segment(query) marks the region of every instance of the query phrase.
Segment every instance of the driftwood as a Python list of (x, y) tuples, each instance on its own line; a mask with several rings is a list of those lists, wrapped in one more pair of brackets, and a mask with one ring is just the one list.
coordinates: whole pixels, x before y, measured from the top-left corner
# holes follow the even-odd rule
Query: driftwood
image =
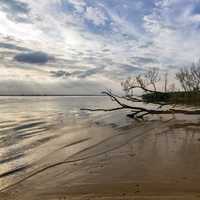
[[(117, 107), (106, 109), (100, 108), (94, 109), (84, 108), (80, 110), (95, 112), (96, 111), (112, 112), (110, 111), (124, 110), (126, 109), (131, 110), (131, 113), (127, 115), (129, 117), (135, 119), (141, 119), (143, 120), (145, 116), (150, 115), (157, 115), (172, 114), (176, 114), (195, 115), (200, 115), (200, 109), (194, 110), (176, 109), (174, 105), (170, 105), (170, 108), (166, 109), (163, 107), (169, 104), (161, 102), (151, 103), (157, 106), (157, 108), (153, 109), (146, 108), (147, 106), (146, 107), (138, 106), (134, 106), (128, 105), (122, 102), (121, 99), (130, 101), (134, 103), (138, 102), (142, 102), (144, 101), (140, 98), (139, 97), (137, 98), (129, 96), (121, 96), (115, 95), (110, 91), (106, 91), (102, 93), (107, 96), (111, 97), (112, 101), (115, 101), (118, 105)], [(140, 88), (144, 90), (146, 92), (156, 92), (145, 88), (137, 86), (138, 87), (133, 87), (136, 88)]]
[[(196, 115), (200, 115), (200, 109), (198, 110), (178, 109), (176, 103), (174, 104), (171, 102), (177, 102), (168, 98), (169, 96), (167, 84), (168, 82), (166, 73), (165, 75), (164, 84), (164, 91), (159, 91), (157, 87), (156, 87), (159, 81), (162, 86), (161, 79), (161, 75), (159, 69), (155, 68), (151, 68), (143, 74), (140, 74), (136, 76), (127, 78), (124, 82), (123, 80), (121, 84), (125, 93), (124, 96), (115, 95), (110, 90), (103, 92), (103, 94), (109, 96), (112, 100), (112, 101), (116, 102), (118, 106), (113, 108), (105, 109), (100, 108), (94, 109), (82, 109), (80, 110), (93, 111), (102, 111), (106, 112), (126, 109), (131, 110), (131, 113), (126, 116), (136, 119), (144, 119), (145, 116), (150, 115), (177, 114)], [(189, 84), (193, 86), (195, 82), (197, 85), (193, 89), (194, 91), (199, 90), (200, 81), (196, 81), (200, 76), (200, 61), (199, 64), (194, 66), (189, 70), (183, 70), (179, 73), (184, 79), (184, 81), (192, 78), (193, 82)], [(135, 96), (134, 93), (136, 89), (140, 89), (142, 91), (141, 96)], [(175, 91), (175, 87), (171, 92), (171, 94), (179, 94), (182, 92)], [(150, 109), (147, 104), (154, 105), (155, 109)], [(138, 104), (134, 104), (136, 105), (135, 107), (133, 103), (145, 103), (138, 107)], [(130, 101), (132, 104), (130, 105), (125, 102)], [(151, 96), (148, 98), (148, 94)], [(181, 83), (183, 82), (178, 79)], [(186, 81), (188, 85), (188, 83), (190, 82)], [(185, 78), (187, 76), (188, 79)], [(159, 97), (163, 97), (163, 99)], [(184, 94), (188, 95), (187, 93)]]

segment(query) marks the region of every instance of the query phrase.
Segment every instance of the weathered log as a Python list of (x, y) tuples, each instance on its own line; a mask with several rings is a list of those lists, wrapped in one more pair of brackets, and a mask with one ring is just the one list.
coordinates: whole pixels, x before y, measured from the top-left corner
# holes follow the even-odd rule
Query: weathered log
[[(112, 94), (112, 92), (108, 91), (106, 92), (104, 92), (102, 93), (108, 96), (120, 106), (112, 108), (105, 109), (101, 108), (93, 109), (85, 108), (87, 109), (82, 109), (80, 110), (95, 112), (99, 111), (108, 112), (127, 109), (132, 111), (131, 112), (131, 113), (127, 115), (128, 117), (136, 119), (143, 119), (145, 116), (150, 115), (157, 115), (172, 114), (176, 114), (195, 115), (200, 115), (200, 109), (195, 110), (177, 109), (172, 106), (168, 109), (164, 109), (163, 107), (168, 104), (165, 104), (157, 102), (152, 102), (152, 104), (157, 105), (159, 106), (155, 109), (151, 109), (144, 107), (138, 106), (134, 106), (128, 105), (122, 102), (121, 103), (121, 99), (127, 100), (126, 97), (120, 97), (116, 95)], [(138, 99), (133, 99), (132, 103), (133, 102), (143, 102)]]

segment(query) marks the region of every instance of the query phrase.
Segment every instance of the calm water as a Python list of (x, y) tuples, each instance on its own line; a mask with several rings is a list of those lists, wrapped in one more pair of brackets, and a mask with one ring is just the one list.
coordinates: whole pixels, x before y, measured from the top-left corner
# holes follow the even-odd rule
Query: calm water
[(85, 185), (93, 183), (103, 185), (111, 180), (112, 183), (119, 182), (126, 183), (137, 180), (143, 182), (149, 182), (151, 188), (151, 180), (160, 187), (160, 183), (180, 183), (179, 190), (183, 189), (182, 181), (188, 181), (186, 187), (193, 191), (194, 186), (199, 191), (200, 157), (200, 120), (199, 116), (176, 116), (177, 119), (170, 115), (162, 118), (147, 120), (143, 123), (136, 122), (125, 117), (126, 111), (118, 111), (113, 113), (95, 112), (91, 113), (84, 111), (80, 111), (80, 108), (103, 107), (113, 107), (114, 102), (106, 97), (11, 97), (1, 97), (0, 103), (0, 197), (4, 188), (8, 189), (7, 186), (11, 186), (7, 192), (12, 196), (7, 199), (23, 199), (25, 194), (31, 196), (37, 196), (41, 194), (50, 194), (58, 189), (66, 192), (68, 188), (85, 183)]
[[(81, 131), (77, 134), (77, 127), (82, 123), (90, 121), (96, 121), (96, 125), (100, 122), (112, 126), (118, 124), (116, 117), (115, 122), (107, 120), (111, 114), (107, 114), (105, 118), (105, 113), (89, 113), (84, 111), (80, 111), (80, 108), (103, 107), (112, 106), (109, 98), (103, 97), (1, 97), (0, 100), (0, 177), (0, 184), (1, 188), (11, 183), (26, 172), (29, 171), (40, 162), (41, 159), (50, 153), (60, 148), (60, 142), (57, 142), (61, 137), (69, 132), (72, 136), (69, 137), (72, 144), (80, 140), (85, 140), (85, 138), (80, 139), (82, 135)], [(73, 132), (76, 132), (76, 135), (73, 136)]]

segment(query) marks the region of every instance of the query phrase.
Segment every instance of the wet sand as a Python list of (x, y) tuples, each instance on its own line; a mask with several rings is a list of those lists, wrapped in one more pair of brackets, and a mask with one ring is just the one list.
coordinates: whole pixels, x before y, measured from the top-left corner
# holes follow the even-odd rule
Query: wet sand
[[(198, 118), (194, 117), (187, 118), (182, 116), (176, 116), (176, 118), (168, 118), (143, 122), (135, 122), (121, 126), (117, 124), (113, 123), (108, 124), (91, 122), (86, 124), (84, 123), (67, 129), (63, 128), (61, 136), (41, 146), (37, 150), (39, 159), (33, 164), (32, 169), (22, 173), (19, 178), (10, 178), (1, 184), (0, 200), (65, 200), (81, 199), (85, 200), (94, 199), (110, 200), (119, 199), (192, 199), (200, 199), (200, 122)], [(46, 152), (41, 155), (42, 149)]]

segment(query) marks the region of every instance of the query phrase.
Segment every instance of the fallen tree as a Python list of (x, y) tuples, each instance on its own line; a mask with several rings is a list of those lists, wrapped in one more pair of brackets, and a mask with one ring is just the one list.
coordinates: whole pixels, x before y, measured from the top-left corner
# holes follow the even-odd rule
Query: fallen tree
[[(165, 91), (160, 91), (156, 88), (156, 84), (161, 80), (159, 70), (154, 68), (144, 73), (146, 74), (135, 76), (137, 77), (129, 78), (121, 84), (125, 93), (124, 97), (115, 94), (108, 90), (101, 93), (111, 98), (112, 101), (116, 102), (117, 106), (116, 107), (104, 109), (105, 108), (94, 108), (96, 109), (85, 108), (80, 110), (90, 111), (94, 112), (95, 111), (101, 111), (108, 112), (126, 109), (132, 111), (127, 116), (134, 119), (141, 119), (143, 120), (145, 116), (150, 115), (178, 114), (195, 115), (200, 115), (200, 109), (193, 110), (183, 109), (178, 109), (174, 97), (182, 95), (183, 92), (177, 92), (179, 91), (172, 92), (166, 91), (166, 85), (167, 79), (165, 83)], [(142, 91), (140, 96), (135, 95), (135, 90), (138, 89)], [(154, 106), (154, 110), (147, 105), (150, 104)], [(142, 105), (138, 107), (138, 103), (142, 103)], [(165, 78), (166, 80), (166, 75)]]
[[(120, 97), (111, 93), (112, 92), (104, 92), (102, 93), (112, 98), (112, 101), (115, 101), (118, 105), (117, 107), (105, 109), (101, 108), (92, 109), (88, 108), (84, 108), (80, 110), (96, 112), (99, 111), (109, 112), (114, 111), (127, 109), (131, 111), (131, 113), (126, 115), (129, 117), (135, 119), (141, 119), (143, 120), (145, 116), (150, 115), (172, 114), (179, 114), (196, 115), (200, 115), (200, 109), (196, 110), (191, 110), (179, 109), (173, 108), (176, 106), (172, 105), (171, 104), (171, 108), (165, 109), (165, 106), (167, 106), (167, 104), (157, 102), (156, 104), (154, 103), (152, 104), (159, 106), (155, 109), (148, 109), (147, 107), (137, 106), (133, 106), (123, 103), (120, 99), (124, 98), (126, 101), (127, 99), (126, 97)], [(129, 101), (136, 102), (142, 102), (142, 101), (135, 99), (128, 98), (128, 102)]]

